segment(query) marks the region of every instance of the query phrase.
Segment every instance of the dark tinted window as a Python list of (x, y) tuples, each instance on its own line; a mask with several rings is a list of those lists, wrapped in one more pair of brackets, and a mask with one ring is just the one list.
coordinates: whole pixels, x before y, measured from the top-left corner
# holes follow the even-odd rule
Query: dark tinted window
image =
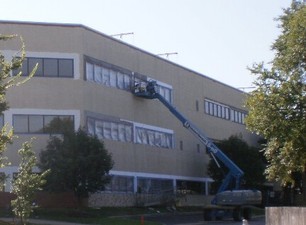
[(28, 76), (33, 69), (38, 63), (38, 67), (34, 76), (39, 77), (43, 76), (48, 77), (73, 77), (74, 73), (73, 66), (74, 68), (74, 63), (73, 59), (69, 59), (47, 58), (37, 58), (29, 57), (24, 60), (24, 61), (21, 69), (13, 71), (13, 75), (17, 75), (21, 70), (23, 76)]
[(28, 58), (28, 66), (29, 72), (28, 70), (27, 74), (23, 74), (23, 75), (27, 75), (33, 70), (37, 63), (38, 65), (38, 67), (35, 73), (35, 76), (43, 76), (43, 60), (39, 58)]
[(28, 116), (26, 115), (14, 115), (13, 118), (13, 122), (14, 132), (19, 133), (27, 133), (28, 131)]
[(60, 59), (59, 62), (59, 76), (66, 77), (72, 77), (73, 75), (73, 60), (69, 59)]
[(57, 76), (58, 74), (58, 60), (56, 59), (44, 59), (44, 76)]
[(30, 115), (29, 118), (29, 132), (32, 133), (38, 133), (43, 131), (43, 116), (41, 115)]
[(63, 133), (64, 129), (74, 129), (74, 117), (70, 115), (62, 115), (64, 116), (56, 115), (13, 115), (13, 122), (14, 132), (17, 133)]

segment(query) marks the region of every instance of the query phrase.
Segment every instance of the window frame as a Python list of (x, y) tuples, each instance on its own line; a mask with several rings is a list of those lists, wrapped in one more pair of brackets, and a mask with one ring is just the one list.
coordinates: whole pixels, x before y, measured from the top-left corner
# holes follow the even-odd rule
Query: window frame
[[(85, 67), (84, 72), (84, 77), (86, 81), (90, 81), (94, 83), (96, 83), (102, 86), (112, 87), (117, 89), (122, 90), (130, 91), (132, 76), (132, 72), (127, 70), (95, 59), (85, 56), (84, 59), (84, 63)], [(102, 78), (101, 82), (96, 80), (95, 75), (95, 69), (96, 67), (100, 67), (102, 71)], [(93, 68), (93, 70), (90, 69)]]
[(245, 117), (247, 116), (247, 112), (230, 106), (225, 104), (220, 103), (209, 99), (204, 99), (204, 113), (208, 115), (227, 120), (237, 123), (245, 125)]
[[(25, 117), (26, 120), (24, 126), (25, 129), (23, 131), (19, 131), (15, 129), (14, 129), (14, 133), (19, 134), (50, 134), (50, 132), (47, 132), (46, 129), (48, 124), (45, 123), (46, 117), (51, 116), (59, 118), (61, 117), (70, 118), (73, 125), (73, 130), (75, 127), (75, 116), (73, 115), (53, 115), (35, 114), (13, 114), (12, 117), (12, 123), (14, 128), (19, 127), (16, 124), (16, 117)], [(34, 118), (37, 117), (43, 117), (42, 120), (42, 130), (40, 131), (31, 131), (31, 123), (30, 118)], [(56, 132), (54, 133), (58, 133), (60, 132)]]
[[(26, 57), (22, 64), (22, 65), (21, 69), (14, 70), (12, 74), (15, 76), (21, 71), (22, 71), (22, 76), (28, 76), (30, 73), (34, 68), (37, 62), (34, 61), (37, 60), (35, 61), (41, 60), (41, 63), (38, 64), (38, 68), (34, 75), (34, 77), (44, 77), (53, 78), (51, 77), (58, 78), (74, 78), (75, 71), (74, 70), (74, 59), (72, 58), (67, 58), (37, 57)], [(71, 74), (68, 75), (64, 74), (59, 74), (61, 73), (60, 69), (61, 69), (60, 65), (62, 61), (67, 61), (71, 62)], [(47, 74), (46, 68), (45, 70), (46, 65), (45, 65), (48, 60), (55, 60), (56, 62), (56, 74)], [(32, 64), (33, 62), (33, 65), (29, 65)]]

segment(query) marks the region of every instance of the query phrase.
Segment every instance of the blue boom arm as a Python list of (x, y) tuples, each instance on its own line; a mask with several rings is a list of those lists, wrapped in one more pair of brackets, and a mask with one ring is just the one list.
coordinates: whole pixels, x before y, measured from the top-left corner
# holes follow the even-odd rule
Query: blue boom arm
[(240, 189), (240, 184), (241, 178), (244, 174), (244, 172), (230, 159), (205, 135), (202, 131), (193, 124), (181, 113), (169, 102), (161, 95), (156, 91), (156, 84), (153, 80), (147, 84), (146, 88), (142, 90), (138, 90), (133, 93), (137, 96), (142, 97), (150, 99), (157, 99), (162, 102), (177, 119), (180, 120), (184, 127), (192, 133), (206, 146), (207, 150), (211, 155), (219, 167), (220, 166), (216, 158), (224, 164), (229, 170), (229, 171), (219, 188), (217, 193), (220, 193), (228, 189), (230, 184), (234, 181), (235, 185), (234, 191)]

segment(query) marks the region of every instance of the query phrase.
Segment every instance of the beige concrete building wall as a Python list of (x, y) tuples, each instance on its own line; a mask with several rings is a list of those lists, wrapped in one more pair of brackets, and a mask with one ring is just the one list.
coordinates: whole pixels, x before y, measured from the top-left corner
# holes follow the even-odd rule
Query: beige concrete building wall
[[(158, 100), (147, 100), (136, 97), (129, 91), (103, 85), (86, 80), (86, 66), (85, 61), (88, 57), (126, 71), (130, 74), (135, 73), (144, 75), (161, 82), (172, 88), (172, 101), (177, 108), (211, 138), (215, 140), (225, 139), (234, 134), (238, 134), (251, 144), (256, 144), (257, 137), (247, 132), (244, 125), (239, 123), (209, 115), (205, 112), (204, 103), (206, 99), (243, 111), (244, 93), (208, 77), (159, 57), (133, 46), (127, 44), (84, 26), (80, 25), (25, 23), (0, 21), (0, 34), (17, 34), (22, 36), (25, 42), (27, 57), (64, 58), (72, 58), (74, 62), (74, 78), (34, 77), (28, 82), (7, 92), (11, 112), (5, 114), (5, 121), (12, 123), (11, 115), (17, 110), (38, 114), (45, 113), (55, 115), (71, 114), (75, 116), (75, 128), (87, 127), (87, 115), (109, 116), (118, 120), (128, 121), (168, 130), (173, 132), (173, 148), (164, 148), (130, 142), (123, 142), (104, 139), (106, 148), (113, 154), (114, 163), (113, 174), (134, 176), (160, 177), (205, 182), (211, 181), (207, 174), (206, 169), (209, 158), (204, 147)], [(17, 39), (6, 43), (1, 43), (1, 49), (8, 57), (21, 46)], [(38, 134), (34, 147), (38, 153), (43, 147), (48, 135)], [(13, 166), (17, 166), (16, 150), (16, 143), (9, 148), (14, 150), (7, 154), (13, 162)], [(27, 134), (22, 136), (21, 140), (32, 135)]]

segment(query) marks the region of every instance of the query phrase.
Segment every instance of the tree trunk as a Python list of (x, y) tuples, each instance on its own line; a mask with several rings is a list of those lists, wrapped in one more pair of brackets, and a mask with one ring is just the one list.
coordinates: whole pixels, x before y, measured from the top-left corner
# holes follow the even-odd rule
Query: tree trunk
[(89, 197), (80, 197), (79, 195), (78, 200), (78, 207), (81, 208), (87, 208), (88, 207), (88, 203)]
[(302, 191), (301, 189), (302, 193), (302, 205), (305, 206), (306, 206), (306, 167), (305, 165), (305, 170), (303, 174), (302, 175)]

